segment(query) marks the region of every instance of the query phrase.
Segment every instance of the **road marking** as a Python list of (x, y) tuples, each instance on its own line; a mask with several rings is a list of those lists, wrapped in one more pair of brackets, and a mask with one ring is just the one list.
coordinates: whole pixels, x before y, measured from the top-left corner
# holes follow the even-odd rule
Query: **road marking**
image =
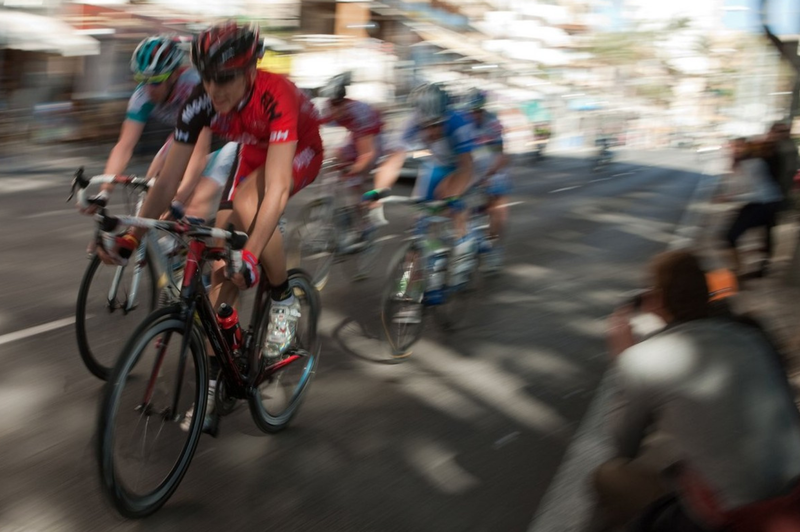
[(0, 179), (0, 194), (8, 194), (43, 189), (49, 188), (63, 182), (63, 180), (56, 180), (51, 177), (45, 178), (11, 178), (5, 177)]
[(574, 186), (570, 186), (554, 190), (549, 192), (549, 193), (554, 194), (552, 193), (557, 193), (570, 190), (575, 189), (580, 187), (580, 185), (576, 185)]
[(396, 234), (390, 234), (392, 235), (388, 235), (378, 238), (374, 243), (378, 243), (390, 240), (397, 238), (398, 238), (402, 235)]
[(42, 212), (32, 214), (21, 217), (24, 219), (31, 219), (66, 214), (79, 214), (78, 208), (73, 207), (72, 208)]
[(10, 333), (0, 336), (0, 346), (5, 344), (60, 328), (73, 324), (75, 321), (75, 317), (71, 317), (58, 320), (40, 325)]
[(610, 177), (602, 177), (604, 178), (599, 178), (591, 180), (590, 183), (592, 183), (604, 181), (611, 179)]

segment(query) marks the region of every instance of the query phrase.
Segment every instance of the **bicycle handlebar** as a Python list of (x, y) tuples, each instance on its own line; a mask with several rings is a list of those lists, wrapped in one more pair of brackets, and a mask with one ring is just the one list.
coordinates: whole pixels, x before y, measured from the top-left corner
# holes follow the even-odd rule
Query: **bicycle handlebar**
[(232, 250), (240, 250), (244, 248), (248, 238), (246, 233), (238, 231), (230, 231), (219, 228), (171, 221), (159, 220), (130, 216), (115, 216), (100, 214), (96, 214), (95, 217), (104, 232), (112, 232), (120, 226), (136, 227), (163, 230), (178, 235), (184, 235), (196, 238), (207, 238), (224, 239)]
[(70, 194), (66, 201), (70, 201), (75, 194), (77, 188), (77, 202), (82, 208), (86, 208), (91, 204), (95, 204), (104, 208), (106, 201), (102, 199), (93, 200), (87, 197), (87, 188), (92, 184), (98, 184), (109, 183), (122, 184), (126, 186), (131, 186), (135, 188), (148, 189), (152, 186), (155, 179), (132, 176), (103, 174), (94, 176), (90, 178), (85, 177), (83, 166), (76, 173), (72, 182)]

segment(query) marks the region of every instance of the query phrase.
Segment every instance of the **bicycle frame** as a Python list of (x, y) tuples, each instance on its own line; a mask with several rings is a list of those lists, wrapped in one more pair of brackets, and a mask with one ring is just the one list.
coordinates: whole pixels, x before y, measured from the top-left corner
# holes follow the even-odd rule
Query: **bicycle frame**
[[(177, 412), (177, 405), (182, 385), (183, 371), (188, 353), (189, 340), (194, 324), (195, 312), (218, 360), (228, 395), (238, 399), (244, 399), (256, 388), (277, 371), (303, 357), (302, 353), (294, 353), (270, 365), (264, 365), (260, 354), (261, 346), (254, 342), (253, 338), (259, 336), (259, 328), (264, 316), (265, 308), (264, 302), (269, 293), (269, 282), (263, 274), (257, 288), (256, 300), (248, 329), (243, 334), (242, 356), (246, 357), (248, 363), (246, 374), (242, 372), (236, 362), (234, 352), (222, 333), (217, 320), (217, 315), (211, 304), (200, 274), (204, 265), (209, 260), (225, 258), (226, 252), (225, 248), (211, 247), (201, 240), (191, 239), (189, 247), (180, 298), (184, 316), (185, 326), (180, 352), (179, 367), (173, 400), (172, 412)], [(161, 349), (156, 358), (154, 369), (143, 400), (143, 404), (148, 404), (166, 349)]]

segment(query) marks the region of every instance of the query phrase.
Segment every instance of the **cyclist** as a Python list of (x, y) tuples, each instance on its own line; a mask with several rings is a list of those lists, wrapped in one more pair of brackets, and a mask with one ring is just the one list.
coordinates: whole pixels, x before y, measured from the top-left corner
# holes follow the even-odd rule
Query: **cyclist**
[(467, 93), (466, 106), (474, 123), (477, 150), (474, 155), (477, 180), (478, 184), (483, 187), (488, 197), (488, 210), (490, 221), (490, 235), (493, 247), (486, 267), (491, 270), (498, 268), (502, 256), (499, 242), (508, 219), (508, 213), (506, 197), (512, 188), (509, 174), (505, 170), (509, 159), (504, 152), (502, 125), (496, 115), (486, 110), (486, 92), (476, 88)]
[[(321, 95), (328, 100), (321, 119), (321, 124), (334, 124), (345, 128), (350, 133), (348, 143), (337, 152), (337, 160), (346, 166), (344, 177), (349, 187), (358, 190), (369, 177), (382, 153), (383, 143), (381, 133), (383, 125), (380, 113), (367, 103), (346, 98), (346, 88), (350, 83), (350, 73), (345, 73), (333, 77), (322, 89)], [(383, 216), (382, 204), (375, 204), (369, 211), (368, 220), (375, 229), (388, 223)]]
[[(152, 118), (166, 125), (174, 126), (181, 108), (200, 79), (196, 70), (183, 65), (185, 54), (176, 38), (170, 34), (147, 37), (136, 48), (131, 59), (131, 69), (139, 84), (129, 100), (126, 116), (121, 128), (119, 137), (107, 160), (104, 173), (110, 175), (123, 174), (130, 160), (147, 122)], [(211, 137), (210, 131), (204, 131), (191, 160), (181, 185), (174, 199), (176, 208), (196, 217), (205, 218), (211, 214), (209, 207), (227, 177), (212, 160), (207, 168), (206, 163)], [(153, 161), (147, 172), (147, 177), (159, 174), (172, 143), (171, 135)], [(108, 199), (114, 188), (114, 184), (104, 184), (96, 198)], [(92, 213), (97, 209), (91, 205), (85, 212)]]
[[(414, 112), (402, 135), (402, 147), (394, 151), (378, 170), (375, 181), (376, 189), (364, 195), (367, 199), (379, 197), (387, 192), (397, 179), (406, 157), (406, 152), (413, 149), (421, 143), (431, 152), (432, 164), (427, 164), (422, 168), (416, 181), (413, 196), (427, 200), (452, 199), (450, 214), (453, 220), (456, 238), (451, 253), (450, 271), (452, 279), (472, 267), (470, 260), (474, 256), (475, 240), (467, 230), (467, 213), (463, 204), (458, 198), (473, 184), (474, 174), (472, 153), (474, 149), (474, 129), (469, 117), (454, 108), (448, 95), (440, 84), (433, 83), (420, 86), (413, 90), (409, 97)], [(403, 312), (392, 318), (397, 322), (404, 320), (409, 323), (418, 322), (421, 318), (416, 310), (413, 316)]]
[[(238, 270), (229, 273), (223, 264), (215, 264), (210, 295), (214, 305), (233, 304), (240, 289), (246, 289), (258, 284), (260, 262), (271, 284), (271, 305), (265, 350), (269, 356), (281, 355), (292, 341), (300, 314), (300, 306), (289, 286), (279, 221), (289, 198), (315, 179), (321, 167), (323, 150), (319, 130), (318, 114), (310, 100), (284, 76), (256, 69), (259, 52), (259, 31), (257, 26), (224, 22), (203, 31), (195, 38), (192, 48), (192, 60), (202, 79), (181, 110), (174, 135), (174, 145), (168, 154), (160, 178), (142, 206), (142, 217), (157, 217), (167, 209), (203, 129), (211, 128), (214, 133), (240, 144), (239, 152), (224, 191), (216, 221), (217, 227), (226, 227), (229, 222), (250, 234)], [(117, 239), (115, 251), (135, 249), (143, 231), (133, 227)], [(213, 392), (209, 397), (208, 417), (203, 424), (207, 431), (213, 420)], [(218, 364), (212, 356), (210, 391), (214, 390)]]

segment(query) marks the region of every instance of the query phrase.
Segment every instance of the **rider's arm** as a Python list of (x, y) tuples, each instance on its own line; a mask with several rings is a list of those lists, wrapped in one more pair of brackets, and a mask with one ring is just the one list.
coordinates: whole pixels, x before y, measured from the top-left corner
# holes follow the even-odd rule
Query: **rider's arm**
[[(105, 167), (104, 174), (116, 175), (124, 172), (132, 156), (134, 149), (140, 138), (145, 126), (145, 123), (129, 119), (125, 119), (121, 128), (119, 137), (117, 142), (111, 151)], [(104, 184), (101, 189), (110, 191), (113, 190), (113, 184)]]
[(456, 170), (447, 176), (437, 188), (435, 192), (436, 197), (440, 199), (455, 197), (462, 195), (466, 190), (472, 180), (473, 168), (473, 160), (470, 152), (466, 152), (457, 155)]
[[(164, 166), (158, 179), (150, 190), (140, 211), (139, 216), (146, 218), (158, 218), (169, 208), (171, 201), (178, 189), (179, 184), (192, 156), (195, 146), (192, 144), (175, 141), (167, 156)], [(147, 230), (142, 228), (132, 228), (133, 233), (140, 239)]]
[(176, 194), (174, 200), (182, 204), (186, 204), (194, 189), (202, 177), (202, 172), (204, 171), (210, 149), (212, 134), (210, 128), (204, 128), (201, 133), (196, 144), (191, 158), (180, 185)]
[(376, 189), (391, 188), (397, 180), (406, 158), (406, 152), (403, 148), (391, 154), (379, 167), (375, 176), (375, 185)]
[(352, 175), (358, 175), (365, 171), (375, 160), (377, 156), (377, 152), (375, 140), (375, 135), (367, 135), (356, 139), (355, 144), (358, 155), (349, 172)]
[(508, 162), (508, 157), (502, 149), (502, 145), (500, 145), (500, 151), (497, 155), (492, 165), (487, 169), (486, 174), (487, 177), (492, 175), (496, 173), (506, 166)]
[(283, 143), (270, 143), (265, 165), (264, 196), (253, 223), (253, 229), (247, 241), (246, 248), (258, 258), (278, 225), (278, 221), (286, 206), (291, 191), (292, 181), (292, 168), (297, 142), (287, 142)]
[[(163, 168), (155, 184), (148, 194), (139, 215), (146, 218), (158, 218), (167, 210), (177, 191), (181, 180), (186, 170), (195, 148), (204, 128), (209, 126), (213, 112), (213, 108), (210, 99), (205, 92), (202, 85), (198, 85), (193, 93), (185, 103), (179, 115), (173, 138), (173, 145), (169, 151)], [(134, 234), (140, 238), (146, 230), (138, 228), (133, 228)]]

